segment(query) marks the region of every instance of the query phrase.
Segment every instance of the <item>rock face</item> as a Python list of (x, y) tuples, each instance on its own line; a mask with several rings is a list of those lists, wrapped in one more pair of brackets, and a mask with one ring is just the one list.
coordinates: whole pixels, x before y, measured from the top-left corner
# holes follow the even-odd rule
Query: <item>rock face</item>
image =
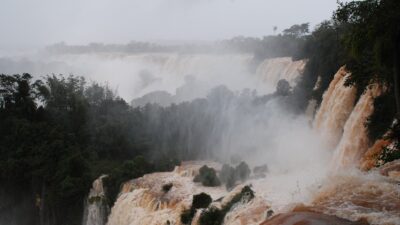
[(387, 176), (397, 181), (400, 181), (400, 159), (398, 160), (397, 160), (390, 162), (379, 168), (382, 175)]
[(289, 213), (280, 214), (271, 218), (271, 219), (264, 222), (260, 225), (366, 225), (369, 223), (363, 222), (354, 222), (340, 218), (335, 216), (331, 216), (319, 213), (311, 212), (291, 212)]

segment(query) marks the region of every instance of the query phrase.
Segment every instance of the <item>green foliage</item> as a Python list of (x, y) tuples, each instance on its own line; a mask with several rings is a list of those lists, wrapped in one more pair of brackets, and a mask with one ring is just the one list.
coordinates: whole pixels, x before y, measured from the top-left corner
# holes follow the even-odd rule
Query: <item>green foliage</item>
[(237, 181), (239, 181), (243, 182), (247, 180), (251, 172), (251, 171), (246, 163), (242, 161), (241, 163), (234, 168), (228, 164), (224, 164), (219, 174), (219, 177), (222, 183), (224, 183), (227, 189), (228, 190), (232, 189), (235, 185)]
[(235, 169), (229, 165), (228, 164), (224, 164), (219, 174), (219, 178), (223, 184), (224, 183), (225, 183), (226, 189), (229, 190), (234, 186), (236, 182)]
[(210, 204), (212, 202), (212, 198), (207, 194), (205, 193), (201, 193), (197, 195), (194, 195), (193, 197), (192, 204), (190, 209), (186, 209), (182, 212), (181, 217), (181, 222), (184, 224), (191, 224), (191, 222), (197, 210), (198, 209), (203, 208), (207, 208)]
[(276, 94), (282, 96), (288, 96), (290, 93), (291, 88), (289, 82), (287, 80), (283, 79), (282, 79), (278, 81), (276, 90)]
[[(0, 181), (5, 185), (25, 186), (31, 196), (38, 196), (42, 199), (45, 218), (40, 219), (44, 221), (52, 221), (57, 224), (80, 224), (83, 210), (83, 201), (93, 180), (102, 174), (110, 174), (104, 181), (110, 194), (107, 202), (111, 205), (119, 191), (121, 183), (125, 181), (155, 170), (172, 169), (177, 163), (176, 159), (164, 157), (161, 164), (150, 164), (148, 158), (141, 157), (142, 153), (150, 154), (149, 135), (144, 128), (144, 123), (149, 123), (144, 118), (144, 112), (130, 107), (121, 99), (115, 96), (108, 88), (95, 84), (88, 86), (83, 78), (78, 77), (48, 76), (41, 80), (32, 83), (30, 74), (21, 75), (0, 75), (0, 88), (3, 101), (0, 108)], [(36, 212), (33, 200), (30, 206), (32, 211)], [(40, 215), (36, 214), (31, 219), (35, 220)], [(128, 158), (133, 160), (124, 160)]]
[(387, 92), (374, 99), (374, 111), (368, 118), (366, 124), (367, 129), (369, 138), (372, 142), (378, 139), (383, 137), (389, 130), (393, 122), (395, 117), (396, 111), (395, 105), (393, 104), (394, 100), (393, 92)]
[[(387, 89), (387, 93), (382, 96), (377, 98), (374, 103), (375, 111), (369, 118), (367, 124), (369, 135), (372, 140), (379, 138), (390, 128), (394, 118), (399, 119), (400, 111), (400, 89), (399, 85), (400, 69), (400, 22), (400, 4), (395, 0), (367, 0), (363, 1), (353, 1), (340, 4), (338, 9), (334, 15), (335, 22), (344, 28), (341, 36), (341, 40), (346, 50), (347, 56), (347, 67), (352, 72), (349, 78), (345, 83), (356, 86), (359, 92), (363, 92), (370, 83), (377, 83), (383, 85)], [(392, 138), (398, 141), (400, 136), (395, 136), (396, 132), (392, 132)]]
[(93, 204), (99, 202), (105, 201), (105, 199), (103, 197), (99, 196), (94, 196), (90, 198), (88, 198), (88, 200), (89, 204)]
[(221, 225), (223, 222), (225, 215), (225, 213), (220, 209), (214, 206), (211, 207), (202, 212), (199, 220), (199, 224), (202, 225)]
[(287, 29), (283, 30), (283, 34), (286, 35), (297, 37), (300, 37), (306, 35), (308, 32), (309, 34), (309, 23), (305, 23), (301, 24), (296, 24)]
[(251, 172), (251, 171), (249, 167), (246, 163), (242, 161), (238, 166), (236, 166), (235, 170), (235, 174), (236, 178), (242, 181), (243, 182), (247, 180)]
[(127, 160), (123, 162), (123, 163), (116, 167), (109, 173), (107, 177), (103, 178), (103, 183), (107, 191), (107, 196), (109, 205), (112, 206), (114, 203), (120, 191), (120, 188), (123, 183), (131, 179), (137, 178), (147, 173), (150, 173), (154, 171), (154, 166), (148, 162), (142, 156), (138, 156), (131, 160)]
[(199, 220), (199, 224), (202, 225), (220, 225), (222, 224), (226, 214), (231, 210), (234, 205), (240, 202), (244, 203), (248, 202), (254, 198), (254, 193), (249, 186), (246, 186), (242, 188), (241, 192), (235, 195), (229, 202), (222, 206), (222, 208), (220, 209), (214, 206), (211, 207), (203, 211), (200, 216)]
[(212, 198), (207, 194), (203, 192), (199, 194), (193, 196), (192, 204), (192, 208), (196, 209), (203, 208), (207, 208), (210, 204), (212, 202)]
[[(388, 87), (397, 89), (395, 95), (398, 95), (398, 75), (400, 64), (399, 58), (400, 52), (400, 26), (398, 22), (400, 19), (400, 6), (396, 0), (388, 0), (384, 1), (376, 0), (368, 0), (364, 1), (353, 1), (345, 3), (341, 3), (334, 15), (334, 19), (336, 23), (341, 25), (344, 29), (341, 39), (347, 52), (348, 60), (347, 66), (352, 73), (347, 82), (350, 85), (354, 85), (362, 92), (369, 83), (374, 82), (378, 82), (387, 85)], [(396, 106), (399, 107), (399, 103), (396, 99)]]
[(385, 147), (382, 152), (380, 156), (379, 155), (379, 159), (382, 163), (383, 164), (399, 159), (400, 159), (400, 150), (397, 148), (391, 148)]
[(222, 185), (216, 174), (216, 171), (212, 168), (209, 167), (205, 165), (199, 169), (199, 174), (196, 176), (195, 177), (193, 181), (196, 182), (201, 182), (203, 186), (213, 187)]
[(185, 209), (181, 214), (180, 218), (182, 223), (185, 224), (191, 224), (191, 222), (196, 212), (197, 211), (193, 208), (189, 208), (191, 209)]
[[(305, 42), (297, 58), (304, 58), (308, 60), (300, 80), (294, 88), (291, 98), (292, 109), (298, 112), (304, 112), (307, 106), (308, 102), (311, 98), (315, 99), (318, 103), (321, 102), (323, 93), (327, 88), (338, 68), (345, 64), (344, 49), (339, 39), (341, 30), (341, 28), (331, 21), (324, 21), (316, 27), (316, 29), (309, 35), (305, 37)], [(313, 89), (319, 76), (321, 78), (320, 87), (316, 90)]]

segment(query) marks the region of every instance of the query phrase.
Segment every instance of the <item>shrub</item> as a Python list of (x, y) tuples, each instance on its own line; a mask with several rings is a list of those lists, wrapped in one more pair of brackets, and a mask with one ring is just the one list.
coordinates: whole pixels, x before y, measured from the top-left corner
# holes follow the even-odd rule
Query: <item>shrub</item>
[(192, 208), (196, 209), (203, 208), (207, 208), (210, 204), (212, 202), (212, 198), (207, 194), (203, 192), (201, 193), (193, 196), (192, 204)]
[(242, 161), (235, 169), (235, 174), (237, 179), (240, 179), (243, 183), (243, 181), (247, 180), (251, 172), (248, 165), (244, 162)]
[[(235, 186), (237, 180), (241, 180), (242, 182), (248, 179), (249, 175), (250, 175), (251, 171), (246, 163), (242, 161), (239, 165), (235, 168), (227, 164), (224, 164), (219, 174), (219, 178), (225, 185), (228, 190)], [(257, 171), (262, 170), (267, 170), (266, 164), (265, 166), (256, 167), (257, 169), (256, 168)]]
[(395, 160), (400, 159), (400, 150), (393, 148), (391, 148), (385, 147), (382, 152), (380, 156), (379, 155), (379, 160), (383, 162), (381, 163), (384, 164)]
[(196, 210), (192, 208), (188, 209), (187, 209), (183, 211), (180, 217), (182, 223), (185, 224), (190, 224), (196, 212)]
[(226, 204), (220, 209), (217, 208), (213, 206), (208, 209), (204, 210), (201, 214), (199, 220), (199, 224), (202, 225), (221, 225), (223, 222), (225, 216), (231, 209), (236, 203), (241, 202), (247, 203), (248, 202), (252, 199), (254, 198), (254, 191), (248, 186), (246, 186), (242, 188), (241, 192), (235, 195), (231, 200), (231, 201)]
[(214, 206), (210, 208), (203, 211), (199, 219), (199, 224), (202, 225), (218, 225), (222, 224), (226, 213)]
[(192, 205), (190, 209), (187, 209), (182, 212), (181, 217), (181, 222), (184, 224), (190, 224), (195, 214), (197, 209), (202, 208), (207, 208), (210, 204), (212, 202), (212, 198), (207, 194), (205, 193), (201, 193), (197, 195), (195, 195), (193, 196)]
[(224, 164), (222, 167), (222, 168), (219, 174), (219, 178), (222, 183), (226, 183), (229, 179), (230, 176), (234, 176), (235, 170), (234, 168), (227, 164)]
[(212, 187), (219, 186), (221, 183), (217, 176), (216, 175), (216, 171), (212, 168), (210, 168), (205, 165), (199, 169), (199, 174), (195, 177), (193, 181), (196, 182), (200, 182), (205, 186)]

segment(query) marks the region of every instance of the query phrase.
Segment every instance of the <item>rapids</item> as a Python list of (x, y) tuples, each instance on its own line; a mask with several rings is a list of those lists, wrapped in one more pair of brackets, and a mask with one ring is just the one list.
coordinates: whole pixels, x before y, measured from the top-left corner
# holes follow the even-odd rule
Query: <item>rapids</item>
[(316, 196), (313, 202), (314, 210), (352, 220), (366, 219), (370, 224), (400, 224), (400, 187), (394, 180), (381, 176), (375, 171), (367, 174), (355, 171), (350, 174), (341, 174), (331, 178), (329, 181)]

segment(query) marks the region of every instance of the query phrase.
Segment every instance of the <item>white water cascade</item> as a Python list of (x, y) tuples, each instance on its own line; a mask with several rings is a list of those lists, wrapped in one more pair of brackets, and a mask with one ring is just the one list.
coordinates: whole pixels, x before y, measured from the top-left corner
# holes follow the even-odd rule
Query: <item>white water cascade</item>
[(109, 213), (109, 208), (107, 204), (105, 193), (103, 185), (103, 179), (107, 175), (103, 175), (96, 179), (93, 183), (88, 196), (85, 203), (85, 207), (83, 220), (82, 225), (106, 225), (107, 217)]

